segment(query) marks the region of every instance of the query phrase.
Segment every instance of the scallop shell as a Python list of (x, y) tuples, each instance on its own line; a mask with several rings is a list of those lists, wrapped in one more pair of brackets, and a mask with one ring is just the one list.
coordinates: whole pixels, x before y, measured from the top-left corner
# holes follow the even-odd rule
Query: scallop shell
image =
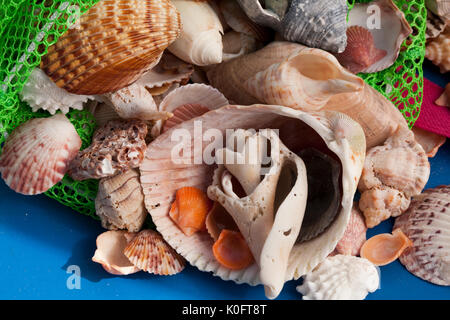
[(450, 238), (450, 186), (442, 186), (435, 188), (426, 190), (421, 195), (415, 196), (407, 213), (396, 219), (394, 228), (400, 228), (409, 238), (413, 243), (413, 247), (406, 250), (400, 257), (400, 262), (412, 273), (418, 277), (435, 284), (446, 286), (450, 286), (450, 248), (448, 239)]
[(116, 275), (129, 275), (140, 271), (140, 269), (136, 268), (127, 258), (123, 253), (123, 251), (134, 234), (129, 233), (125, 231), (108, 231), (98, 235), (96, 242), (97, 248), (91, 261), (101, 264), (104, 269), (109, 273)]
[(8, 137), (2, 149), (2, 153), (0, 156), (0, 172), (4, 181), (10, 188), (19, 193), (27, 195), (34, 195), (42, 193), (48, 190), (62, 180), (68, 168), (70, 163), (76, 156), (81, 146), (82, 142), (75, 128), (65, 115), (58, 114), (48, 118), (38, 118), (30, 120), (16, 128)]
[(450, 4), (448, 0), (425, 0), (425, 1), (427, 8), (440, 17), (446, 22), (448, 23), (450, 20)]
[(414, 134), (415, 140), (421, 145), (428, 157), (434, 157), (439, 149), (446, 141), (446, 137), (441, 135), (436, 134), (432, 132), (421, 129), (415, 126), (412, 130)]
[[(183, 187), (190, 186), (205, 190), (212, 182), (215, 158), (203, 158), (204, 155), (212, 154), (215, 150), (223, 148), (223, 136), (227, 129), (278, 129), (281, 140), (291, 151), (296, 152), (306, 148), (315, 146), (330, 156), (334, 154), (342, 165), (342, 193), (341, 208), (333, 223), (319, 236), (309, 241), (294, 245), (289, 258), (285, 280), (299, 277), (310, 271), (333, 251), (339, 240), (343, 235), (349, 219), (354, 195), (364, 160), (365, 150), (365, 139), (361, 127), (349, 118), (335, 112), (311, 114), (280, 106), (255, 105), (251, 106), (227, 106), (209, 112), (198, 118), (187, 121), (164, 133), (149, 144), (145, 159), (140, 167), (142, 183), (146, 206), (158, 230), (172, 247), (194, 266), (203, 271), (207, 271), (226, 280), (255, 285), (261, 283), (258, 264), (254, 264), (242, 270), (231, 270), (224, 267), (217, 262), (212, 252), (213, 240), (207, 232), (198, 232), (190, 237), (184, 235), (169, 217), (169, 211), (177, 190)], [(208, 139), (203, 139), (202, 148), (195, 144), (194, 149), (194, 123), (200, 124), (205, 133), (217, 133), (216, 144)], [(173, 132), (184, 132), (182, 140), (173, 139)], [(195, 140), (202, 135), (196, 133)]]
[(430, 173), (430, 165), (427, 157), (422, 147), (415, 141), (413, 132), (408, 129), (399, 129), (393, 136), (386, 140), (385, 144), (381, 146), (372, 148), (368, 151), (363, 171), (358, 188), (361, 193), (360, 209), (362, 210), (366, 218), (366, 224), (370, 228), (376, 225), (390, 216), (397, 216), (403, 213), (407, 209), (407, 205), (411, 197), (420, 194), (428, 180)]
[(226, 32), (223, 38), (223, 60), (224, 62), (241, 56), (255, 51), (257, 50), (260, 44), (257, 40), (243, 33), (238, 33), (234, 31)]
[(149, 273), (160, 275), (173, 275), (179, 273), (185, 268), (185, 260), (173, 250), (164, 240), (160, 234), (152, 230), (143, 230), (127, 245), (123, 252), (130, 262), (138, 268)]
[(362, 213), (358, 208), (358, 204), (354, 203), (352, 210), (350, 219), (343, 237), (339, 241), (335, 249), (338, 254), (358, 256), (362, 246), (366, 240), (366, 236), (367, 228), (364, 221), (364, 217)]
[(303, 300), (364, 300), (368, 294), (376, 291), (379, 287), (380, 279), (378, 271), (376, 267), (366, 259), (345, 255), (337, 255), (326, 259), (316, 268), (305, 276), (303, 284), (297, 287), (297, 291), (303, 295)]
[(357, 26), (368, 28), (374, 39), (374, 46), (378, 49), (387, 52), (385, 56), (361, 71), (365, 73), (372, 73), (380, 71), (392, 66), (397, 59), (404, 40), (412, 33), (412, 29), (406, 19), (404, 14), (395, 4), (392, 0), (377, 0), (367, 3), (356, 3), (352, 10), (350, 11), (348, 21), (348, 27)]
[(144, 204), (144, 198), (140, 184), (138, 171), (132, 169), (124, 173), (111, 177), (105, 178), (100, 180), (98, 193), (95, 202), (96, 214), (100, 217), (103, 227), (110, 230), (126, 229), (130, 232), (138, 232), (142, 227), (147, 214)]
[(88, 95), (102, 94), (117, 91), (135, 82), (141, 75), (156, 65), (163, 51), (179, 36), (181, 27), (179, 14), (169, 0), (103, 0), (96, 4), (85, 14), (80, 17), (80, 28), (68, 30), (53, 46), (49, 47), (47, 55), (42, 58), (41, 67), (50, 78), (60, 87), (72, 93)]
[(346, 21), (348, 8), (346, 0), (318, 0), (314, 1), (306, 0), (292, 0), (283, 18), (281, 18), (271, 11), (264, 9), (259, 2), (259, 0), (238, 0), (245, 13), (255, 22), (261, 25), (270, 27), (283, 35), (286, 40), (294, 42), (298, 42), (314, 48), (319, 48), (333, 52), (341, 52), (345, 50), (347, 40), (346, 31), (347, 26)]
[(427, 43), (425, 57), (440, 68), (440, 72), (443, 73), (450, 71), (450, 30), (449, 30), (439, 35), (437, 38), (436, 38)]
[(221, 11), (228, 26), (230, 26), (235, 32), (242, 33), (250, 37), (258, 40), (264, 42), (270, 40), (271, 34), (272, 32), (268, 29), (257, 24), (250, 20), (246, 14), (242, 10), (240, 6), (236, 0), (221, 0), (219, 4)]
[(73, 179), (80, 181), (90, 179), (98, 179), (113, 176), (117, 174), (122, 173), (132, 168), (137, 168), (143, 160), (144, 154), (147, 147), (145, 140), (148, 132), (147, 124), (139, 120), (113, 120), (108, 122), (94, 133), (91, 146), (79, 152), (75, 159), (70, 163), (70, 167), (68, 173)]
[(344, 52), (335, 55), (341, 64), (343, 66), (353, 73), (367, 72), (368, 68), (372, 67), (376, 63), (388, 54), (385, 50), (381, 50), (376, 47), (373, 36), (369, 30), (360, 26), (352, 26), (347, 29), (347, 46)]
[(34, 112), (36, 112), (40, 109), (47, 111), (53, 115), (59, 110), (64, 114), (67, 114), (71, 109), (82, 110), (84, 104), (90, 99), (94, 99), (94, 96), (78, 95), (72, 94), (60, 88), (39, 68), (35, 68), (26, 82), (20, 95), (21, 99), (29, 104)]
[(172, 53), (179, 58), (185, 61), (199, 66), (203, 66), (222, 62), (222, 39), (223, 29), (219, 18), (207, 1), (172, 0), (173, 5), (177, 8), (181, 16), (181, 21), (183, 26), (180, 38), (175, 41), (168, 49)]

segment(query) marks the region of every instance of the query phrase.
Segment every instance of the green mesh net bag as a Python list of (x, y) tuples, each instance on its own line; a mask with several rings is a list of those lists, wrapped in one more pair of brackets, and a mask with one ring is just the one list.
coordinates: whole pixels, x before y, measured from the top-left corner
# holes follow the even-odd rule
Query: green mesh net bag
[[(71, 27), (78, 17), (94, 5), (100, 0), (0, 0), (0, 147), (9, 132), (22, 123), (32, 118), (50, 116), (47, 112), (42, 111), (34, 113), (28, 105), (19, 99), (19, 95), (33, 69), (38, 66), (49, 47), (57, 41), (59, 37)], [(359, 74), (362, 78), (394, 103), (405, 117), (412, 128), (419, 115), (423, 96), (423, 78), (422, 67), (425, 51), (426, 10), (423, 0), (395, 0), (396, 5), (402, 9), (413, 30), (412, 35), (405, 42), (399, 57), (393, 66), (381, 72), (373, 74)], [(66, 176), (61, 182), (48, 191), (46, 195), (79, 212), (97, 219), (94, 202), (98, 188), (98, 182), (93, 180), (78, 182)], [(89, 145), (96, 125), (92, 115), (87, 111), (73, 110), (67, 115), (77, 130), (83, 142), (83, 149)], [(349, 0), (349, 8), (353, 7), (355, 0)], [(370, 2), (370, 0), (362, 0), (359, 2)]]

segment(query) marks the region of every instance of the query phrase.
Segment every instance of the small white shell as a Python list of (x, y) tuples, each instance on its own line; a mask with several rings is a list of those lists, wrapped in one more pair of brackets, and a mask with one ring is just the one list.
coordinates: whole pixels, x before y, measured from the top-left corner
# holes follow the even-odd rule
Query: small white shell
[(346, 255), (337, 255), (326, 259), (321, 263), (311, 272), (305, 275), (303, 284), (297, 287), (297, 291), (303, 295), (303, 300), (364, 300), (368, 293), (372, 293), (378, 289), (380, 280), (377, 268), (372, 263), (365, 259)]
[(83, 103), (87, 102), (90, 99), (94, 99), (94, 96), (78, 95), (70, 93), (63, 89), (58, 87), (41, 69), (37, 68), (33, 70), (20, 95), (21, 99), (29, 104), (34, 112), (36, 112), (40, 109), (48, 111), (50, 114), (54, 115), (59, 110), (66, 115), (71, 109), (82, 110), (83, 108)]

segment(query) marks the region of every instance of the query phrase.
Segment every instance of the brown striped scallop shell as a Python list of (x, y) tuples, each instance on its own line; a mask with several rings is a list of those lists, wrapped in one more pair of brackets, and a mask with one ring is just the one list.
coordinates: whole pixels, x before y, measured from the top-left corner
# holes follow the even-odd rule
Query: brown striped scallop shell
[(179, 13), (169, 0), (102, 0), (81, 17), (79, 28), (69, 30), (58, 40), (56, 44), (50, 47), (47, 55), (42, 58), (41, 67), (52, 80), (60, 87), (72, 93), (87, 95), (103, 94), (116, 91), (133, 83), (144, 73), (157, 64), (163, 52), (180, 34), (181, 25)]
[(409, 238), (413, 243), (413, 247), (406, 250), (400, 257), (401, 263), (413, 274), (425, 280), (439, 285), (450, 286), (450, 186), (447, 185), (427, 190), (413, 199), (411, 206), (405, 214), (396, 219), (394, 228), (400, 228)]

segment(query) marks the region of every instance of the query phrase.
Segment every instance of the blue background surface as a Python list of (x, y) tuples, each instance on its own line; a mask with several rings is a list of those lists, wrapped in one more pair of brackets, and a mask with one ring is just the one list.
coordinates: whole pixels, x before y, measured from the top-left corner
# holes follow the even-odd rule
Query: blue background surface
[[(14, 193), (1, 180), (0, 189), (0, 299), (265, 299), (263, 288), (240, 285), (225, 281), (189, 266), (180, 274), (169, 277), (154, 276), (143, 272), (125, 277), (114, 276), (105, 272), (101, 266), (91, 261), (95, 248), (95, 242), (97, 235), (104, 231), (98, 222), (82, 215), (44, 196), (27, 197)], [(450, 299), (450, 287), (442, 287), (428, 283), (410, 274), (399, 262), (395, 261), (389, 265), (381, 268), (381, 287), (374, 293), (368, 295), (367, 299)], [(437, 157), (431, 159), (431, 174), (427, 188), (450, 183), (450, 141), (439, 150)], [(69, 290), (66, 285), (69, 276), (66, 272), (69, 265), (78, 265), (81, 270), (81, 289)], [(300, 294), (296, 292), (295, 288), (299, 281), (289, 281), (278, 299), (300, 299)], [(426, 65), (425, 76), (442, 86), (449, 81), (435, 72), (435, 68)], [(391, 232), (393, 222), (389, 220), (368, 232), (368, 237), (383, 232)]]

